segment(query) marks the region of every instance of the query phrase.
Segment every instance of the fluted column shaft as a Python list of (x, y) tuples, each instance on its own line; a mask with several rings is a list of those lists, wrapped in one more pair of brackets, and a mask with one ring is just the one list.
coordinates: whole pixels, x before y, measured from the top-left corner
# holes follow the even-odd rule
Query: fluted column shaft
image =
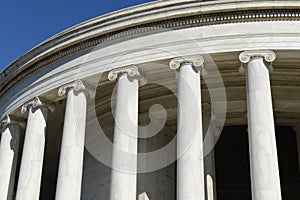
[(13, 119), (8, 115), (2, 122), (2, 131), (0, 149), (0, 200), (10, 200), (12, 199), (15, 180), (16, 167), (20, 145), (21, 135), (22, 128), (24, 128), (24, 123), (18, 120)]
[(137, 67), (133, 66), (114, 70), (109, 75), (109, 79), (114, 80), (119, 77), (117, 85), (115, 119), (114, 134), (113, 145), (114, 143), (112, 162), (111, 181), (110, 196), (110, 200), (131, 200), (137, 198), (136, 189), (137, 191), (137, 156), (138, 128), (138, 93), (139, 81), (133, 76), (138, 75)]
[(276, 142), (272, 104), (271, 91), (268, 66), (264, 62), (263, 58), (268, 62), (275, 60), (275, 54), (269, 50), (265, 52), (243, 52), (240, 56), (241, 61), (247, 64), (246, 74), (247, 84), (248, 130), (249, 140), (251, 176), (252, 198), (254, 200), (281, 200), (281, 194), (279, 173)]
[(67, 98), (64, 123), (62, 140), (60, 158), (56, 194), (56, 200), (66, 200), (64, 199), (80, 200), (81, 193), (82, 173), (83, 167), (84, 149), (84, 145), (86, 122), (86, 117), (87, 101), (85, 91), (85, 87), (82, 82), (79, 80), (61, 87), (59, 91), (59, 95), (62, 96), (67, 92)]
[(28, 116), (23, 149), (20, 171), (17, 190), (16, 200), (38, 200), (39, 198), (41, 181), (43, 162), (44, 155), (45, 139), (47, 123), (47, 118), (49, 109), (54, 110), (53, 105), (46, 103), (38, 98), (36, 98), (28, 104), (23, 106), (22, 111), (24, 112), (28, 110)]
[(200, 70), (197, 67), (203, 66), (203, 57), (192, 59), (187, 58), (182, 60), (178, 59), (173, 59), (170, 63), (171, 68), (179, 70), (178, 85), (178, 99), (179, 107), (178, 105), (177, 140), (177, 152), (178, 156), (177, 165), (177, 200), (205, 200), (204, 172), (203, 157), (203, 144), (201, 102)]

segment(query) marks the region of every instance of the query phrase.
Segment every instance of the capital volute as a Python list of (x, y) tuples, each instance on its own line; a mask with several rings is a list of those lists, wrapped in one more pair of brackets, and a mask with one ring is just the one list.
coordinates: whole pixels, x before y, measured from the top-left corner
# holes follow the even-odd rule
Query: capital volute
[(55, 108), (55, 105), (52, 103), (46, 100), (42, 99), (38, 97), (36, 97), (28, 101), (24, 104), (23, 105), (21, 109), (21, 113), (25, 113), (27, 112), (29, 107), (37, 108), (42, 107), (43, 107), (47, 108), (50, 112), (54, 112)]
[(250, 51), (245, 51), (240, 53), (239, 55), (239, 59), (241, 63), (239, 70), (240, 73), (243, 74), (245, 73), (245, 65), (248, 63), (253, 59), (261, 58), (264, 59), (265, 62), (269, 63), (267, 67), (271, 73), (273, 70), (272, 62), (276, 59), (276, 55), (273, 51), (269, 50), (248, 50)]
[(123, 74), (127, 74), (128, 76), (132, 78), (136, 78), (140, 80), (141, 79), (143, 78), (142, 73), (138, 67), (134, 65), (129, 65), (131, 66), (127, 66), (114, 69), (109, 72), (108, 77), (109, 80), (112, 81), (116, 80), (119, 76)]
[(24, 129), (25, 127), (25, 120), (21, 118), (15, 117), (10, 115), (6, 115), (1, 121), (1, 127), (7, 127), (11, 125), (17, 125)]
[(186, 57), (180, 57), (174, 58), (170, 61), (169, 65), (171, 69), (176, 70), (180, 69), (183, 65), (187, 65), (187, 64), (191, 65), (195, 68), (201, 72), (201, 74), (205, 75), (207, 74), (207, 70), (204, 67), (204, 58), (201, 56), (188, 56)]
[(250, 62), (250, 60), (257, 58), (264, 58), (265, 61), (270, 63), (274, 61), (276, 59), (276, 55), (273, 51), (269, 50), (248, 50), (250, 51), (245, 51), (240, 53), (239, 58), (241, 62), (246, 64), (246, 63)]
[(76, 90), (74, 91), (79, 92), (81, 91), (85, 92), (85, 91), (90, 94), (93, 91), (91, 87), (86, 83), (81, 80), (76, 80), (71, 82), (70, 82), (61, 86), (58, 91), (58, 95), (61, 96), (62, 96), (66, 95), (67, 91), (71, 89)]

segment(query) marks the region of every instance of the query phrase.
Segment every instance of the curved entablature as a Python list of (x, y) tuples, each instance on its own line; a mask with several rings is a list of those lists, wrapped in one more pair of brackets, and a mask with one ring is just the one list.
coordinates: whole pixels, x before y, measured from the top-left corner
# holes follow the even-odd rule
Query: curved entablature
[(251, 1), (247, 0), (235, 1), (205, 1), (201, 2), (195, 1), (185, 1), (173, 0), (171, 1), (157, 1), (122, 10), (93, 19), (73, 27), (51, 38), (21, 57), (4, 70), (0, 75), (0, 96), (2, 96), (10, 89), (25, 77), (54, 63), (78, 53), (93, 48), (98, 45), (108, 44), (128, 38), (162, 31), (194, 27), (232, 23), (254, 22), (265, 21), (299, 21), (300, 17), (299, 10), (300, 6), (300, 2), (294, 1)]
[[(94, 84), (99, 75), (116, 68), (135, 65), (142, 69), (144, 77), (143, 82), (148, 81), (148, 76), (154, 75), (161, 78), (162, 83), (166, 83), (173, 78), (171, 71), (161, 72), (165, 70), (162, 66), (166, 66), (175, 57), (196, 55), (211, 56), (222, 76), (227, 91), (228, 103), (228, 111), (227, 116), (233, 120), (227, 124), (246, 124), (245, 116), (246, 108), (245, 104), (244, 77), (239, 75), (238, 70), (241, 64), (238, 58), (239, 52), (251, 50), (269, 49), (274, 51), (278, 59), (274, 61), (274, 71), (271, 76), (273, 93), (276, 99), (275, 104), (275, 113), (279, 113), (280, 125), (294, 122), (297, 117), (298, 87), (299, 62), (300, 38), (300, 25), (300, 3), (293, 1), (261, 1), (257, 2), (249, 1), (211, 1), (207, 2), (183, 1), (172, 1), (154, 2), (110, 14), (85, 22), (67, 30), (51, 38), (18, 60), (1, 73), (0, 86), (0, 118), (17, 110), (27, 101), (37, 96), (57, 102), (61, 100), (57, 95), (57, 89), (62, 85), (78, 79)], [(292, 91), (290, 95), (282, 90), (283, 86), (288, 87), (287, 91)], [(208, 94), (204, 96), (204, 103), (209, 102)], [(208, 89), (202, 90), (207, 94)], [(127, 14), (135, 10), (132, 15)]]

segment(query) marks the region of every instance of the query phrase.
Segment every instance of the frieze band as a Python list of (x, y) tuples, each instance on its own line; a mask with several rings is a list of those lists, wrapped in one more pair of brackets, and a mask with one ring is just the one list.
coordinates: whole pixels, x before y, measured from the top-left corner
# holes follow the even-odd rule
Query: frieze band
[[(2, 96), (12, 87), (23, 78), (43, 68), (52, 63), (84, 50), (91, 49), (98, 45), (127, 37), (149, 32), (158, 31), (168, 29), (205, 26), (221, 24), (234, 23), (254, 22), (261, 21), (300, 21), (300, 9), (265, 9), (263, 10), (258, 10), (236, 11), (216, 13), (204, 14), (187, 17), (177, 18), (164, 20), (136, 26), (98, 36), (67, 47), (44, 58), (32, 65), (27, 67), (18, 75), (12, 80), (7, 80), (3, 88), (1, 88), (0, 96)], [(17, 65), (22, 65), (28, 61), (26, 58), (23, 62)], [(6, 74), (6, 70), (2, 73)]]

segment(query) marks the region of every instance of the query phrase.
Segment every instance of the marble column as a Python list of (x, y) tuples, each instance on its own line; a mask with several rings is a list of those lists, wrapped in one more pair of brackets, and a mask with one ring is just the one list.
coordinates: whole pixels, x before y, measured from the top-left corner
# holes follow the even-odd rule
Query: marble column
[(131, 200), (137, 198), (137, 158), (138, 128), (138, 93), (140, 72), (136, 66), (130, 66), (112, 70), (108, 76), (109, 80), (116, 80), (118, 77), (116, 100), (114, 135), (113, 144), (114, 144), (112, 160), (111, 182), (110, 193), (110, 200)]
[(281, 200), (281, 193), (279, 173), (276, 143), (274, 121), (273, 114), (272, 101), (269, 72), (272, 62), (275, 60), (276, 56), (274, 52), (266, 50), (267, 51), (246, 51), (241, 53), (239, 57), (241, 62), (246, 65), (247, 95), (248, 127), (249, 142), (250, 158), (251, 178), (252, 200)]
[(204, 68), (204, 58), (200, 57), (178, 58), (174, 58), (170, 63), (170, 67), (175, 70), (178, 70), (178, 106), (177, 139), (177, 158), (178, 156), (177, 165), (177, 200), (205, 200), (204, 172), (203, 157), (203, 141), (202, 124), (201, 101), (201, 94), (200, 73)]
[(216, 185), (215, 164), (215, 156), (214, 152), (215, 140), (215, 133), (217, 130), (215, 118), (214, 114), (208, 108), (204, 108), (203, 111), (203, 131), (206, 131), (204, 139), (204, 153), (206, 154), (204, 159), (205, 173), (206, 198), (206, 200), (213, 200), (217, 199), (216, 196), (217, 192), (216, 191)]
[(60, 158), (58, 176), (56, 190), (56, 200), (66, 200), (64, 199), (80, 200), (81, 193), (82, 177), (83, 166), (85, 133), (86, 123), (86, 110), (87, 108), (86, 87), (81, 80), (77, 80), (61, 87), (58, 92), (59, 96), (63, 96), (67, 93), (67, 99), (66, 104), (64, 124), (63, 131)]
[(298, 121), (294, 126), (293, 128), (295, 132), (296, 136), (297, 146), (298, 159), (299, 171), (300, 169), (300, 121)]
[(20, 171), (17, 189), (16, 200), (38, 200), (40, 191), (42, 171), (43, 163), (45, 142), (45, 138), (47, 123), (47, 116), (49, 111), (54, 112), (54, 105), (48, 102), (37, 97), (36, 97), (22, 106), (22, 113), (28, 112), (28, 116), (22, 155)]
[(13, 198), (13, 194), (15, 179), (16, 168), (18, 157), (20, 145), (21, 137), (21, 133), (25, 126), (25, 124), (23, 120), (7, 115), (1, 122), (2, 130), (0, 149), (0, 200), (10, 200)]

